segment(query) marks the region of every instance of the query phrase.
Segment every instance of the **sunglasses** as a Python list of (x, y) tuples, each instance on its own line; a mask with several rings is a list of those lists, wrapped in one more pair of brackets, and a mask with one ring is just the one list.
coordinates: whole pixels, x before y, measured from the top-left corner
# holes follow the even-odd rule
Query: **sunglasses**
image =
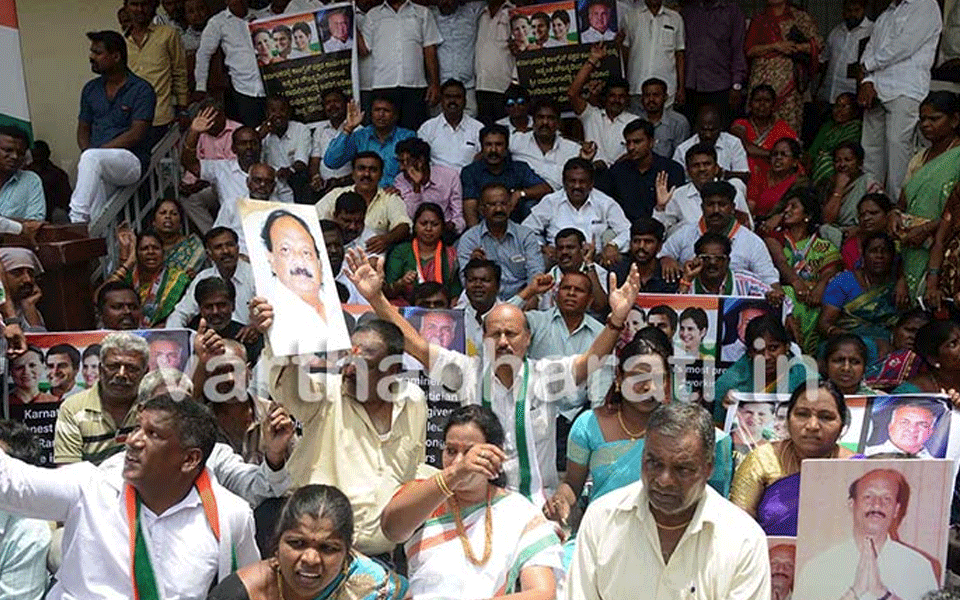
[(511, 107), (515, 105), (520, 105), (525, 104), (526, 100), (523, 98), (508, 98), (505, 102), (507, 107)]

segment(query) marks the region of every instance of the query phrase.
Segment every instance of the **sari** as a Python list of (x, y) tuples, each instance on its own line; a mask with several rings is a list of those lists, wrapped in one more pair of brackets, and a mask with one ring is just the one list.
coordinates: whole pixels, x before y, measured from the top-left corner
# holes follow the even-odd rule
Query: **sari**
[[(744, 128), (749, 142), (766, 150), (771, 151), (778, 140), (785, 138), (799, 139), (797, 133), (782, 119), (775, 120), (773, 126), (762, 136), (749, 119), (743, 118), (734, 122), (733, 127), (739, 126)], [(748, 155), (747, 159), (750, 172), (750, 181), (765, 182), (771, 166), (769, 159), (754, 157)], [(755, 200), (750, 194), (750, 190), (748, 186), (748, 199)]]
[(541, 566), (551, 568), (557, 578), (562, 575), (562, 550), (553, 526), (530, 501), (520, 494), (497, 488), (490, 501), (490, 517), (493, 524), (489, 560), (481, 567), (468, 561), (464, 548), (467, 543), (478, 558), (482, 555), (485, 544), (486, 502), (461, 508), (461, 517), (466, 540), (458, 536), (456, 520), (448, 502), (442, 503), (404, 545), (409, 565), (410, 594), (417, 598), (487, 598), (505, 595), (519, 588), (521, 571), (526, 567)]
[[(415, 271), (418, 275), (418, 283), (432, 281), (442, 284), (449, 298), (456, 299), (462, 292), (457, 255), (455, 249), (442, 243), (438, 244), (439, 252), (435, 252), (434, 257), (424, 261), (418, 261), (418, 254), (415, 250), (413, 244), (419, 242), (415, 240), (398, 245), (391, 250), (385, 266), (385, 282), (392, 283), (400, 279), (409, 271)], [(413, 286), (406, 286), (402, 297), (412, 303)], [(440, 263), (436, 263), (439, 255)]]
[[(878, 355), (876, 340), (889, 339), (889, 332), (895, 324), (899, 312), (894, 303), (894, 282), (889, 282), (864, 290), (852, 271), (844, 271), (833, 278), (824, 294), (824, 305), (836, 306), (842, 310), (836, 324), (840, 328), (861, 337), (868, 347), (868, 363), (874, 361)], [(849, 298), (840, 305), (834, 303), (834, 297), (839, 295)]]
[(781, 201), (793, 186), (806, 179), (798, 172), (778, 184), (769, 187), (767, 176), (761, 180), (751, 177), (746, 198), (754, 204), (752, 211), (755, 219), (762, 220), (782, 211)]
[(888, 392), (896, 388), (919, 373), (922, 367), (922, 361), (916, 353), (906, 348), (893, 352), (869, 365), (865, 375), (865, 384), (873, 388)]
[(134, 268), (127, 274), (125, 281), (133, 286), (141, 301), (143, 318), (142, 325), (147, 328), (156, 326), (161, 323), (170, 315), (191, 282), (191, 278), (184, 271), (174, 268), (165, 267), (150, 281), (141, 281), (138, 268)]
[[(839, 249), (830, 241), (813, 234), (805, 239), (795, 243), (789, 235), (783, 235), (785, 257), (798, 276), (805, 281), (817, 283), (821, 274), (831, 267), (843, 267)], [(793, 286), (784, 286), (783, 291), (793, 302), (793, 315), (800, 327), (802, 339), (797, 341), (805, 354), (815, 354), (818, 342), (816, 327), (820, 312), (820, 306), (809, 306), (800, 301)]]
[(862, 120), (853, 120), (840, 125), (831, 120), (821, 127), (808, 151), (808, 155), (810, 159), (811, 179), (816, 185), (828, 179), (835, 173), (833, 158), (833, 152), (840, 143), (847, 141), (861, 142)]
[(164, 266), (178, 269), (185, 272), (192, 278), (201, 269), (207, 258), (205, 249), (203, 243), (197, 235), (192, 234), (185, 237), (176, 245), (168, 249), (164, 248)]
[[(946, 201), (954, 187), (960, 179), (960, 146), (948, 150), (924, 164), (928, 150), (919, 151), (911, 160), (903, 187), (903, 192), (906, 202), (906, 211), (909, 215), (923, 219), (938, 219), (942, 216)], [(929, 258), (929, 250), (932, 240), (928, 240), (921, 248), (902, 248), (903, 264), (911, 299), (923, 292), (922, 285)]]
[(810, 81), (818, 63), (818, 58), (823, 42), (815, 22), (806, 12), (788, 6), (778, 18), (769, 8), (752, 19), (745, 40), (745, 53), (753, 47), (789, 40), (799, 42), (801, 38), (810, 43), (810, 52), (789, 57), (772, 51), (751, 59), (749, 90), (762, 83), (770, 84), (776, 90), (775, 113), (777, 117), (784, 120), (795, 131), (799, 131), (802, 125), (803, 103), (808, 91)]
[[(843, 229), (857, 225), (858, 221), (857, 205), (865, 194), (882, 191), (882, 187), (873, 176), (867, 173), (862, 173), (859, 177), (850, 183), (845, 190), (836, 219), (831, 223), (825, 223), (820, 227), (819, 234), (840, 248), (844, 245)], [(832, 176), (818, 182), (815, 187), (821, 206), (825, 205), (833, 192), (834, 182)]]

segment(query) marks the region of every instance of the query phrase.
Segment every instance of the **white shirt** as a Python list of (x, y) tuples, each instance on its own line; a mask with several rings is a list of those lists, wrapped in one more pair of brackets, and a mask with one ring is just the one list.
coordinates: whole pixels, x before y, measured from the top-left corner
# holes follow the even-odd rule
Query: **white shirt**
[[(907, 452), (897, 446), (889, 439), (882, 444), (867, 447), (863, 452), (865, 456), (870, 457), (878, 454), (897, 453), (902, 454)], [(924, 446), (914, 455), (919, 458), (936, 458), (930, 453), (928, 449)]]
[[(531, 490), (535, 496), (537, 491), (543, 491), (549, 498), (559, 484), (556, 466), (556, 419), (558, 411), (572, 408), (577, 396), (578, 387), (572, 379), (574, 356), (558, 359), (530, 360), (524, 420), (534, 440), (539, 479), (542, 483), (541, 490), (535, 489), (536, 474), (531, 480)], [(435, 344), (430, 344), (430, 378), (457, 394), (461, 405), (481, 404), (483, 399), (482, 382), (488, 368), (481, 359), (445, 349)], [(522, 370), (508, 390), (495, 376), (489, 386), (490, 407), (500, 420), (505, 434), (504, 452), (508, 455), (503, 467), (510, 489), (517, 492), (519, 480), (519, 457), (517, 443), (516, 414), (517, 396), (521, 390)]]
[[(668, 235), (672, 234), (681, 225), (698, 223), (702, 215), (702, 197), (694, 184), (690, 182), (676, 189), (667, 205), (661, 210), (655, 207), (652, 216), (665, 225)], [(735, 210), (743, 212), (749, 216), (750, 212), (745, 199), (746, 187), (741, 180), (735, 178), (728, 181), (736, 188), (735, 205)]]
[(440, 70), (440, 83), (450, 79), (462, 82), (467, 90), (475, 88), (475, 56), (479, 16), (486, 6), (486, 2), (474, 1), (461, 2), (450, 15), (443, 15), (436, 6), (430, 8), (437, 21), (439, 31), (444, 40), (437, 48)]
[(400, 87), (422, 88), (427, 86), (424, 65), (423, 48), (434, 46), (442, 42), (435, 18), (428, 8), (406, 0), (396, 12), (386, 1), (368, 11), (363, 20), (361, 31), (373, 59), (373, 74), (372, 89)]
[[(118, 477), (101, 471), (90, 463), (78, 463), (55, 469), (33, 467), (0, 453), (0, 508), (32, 518), (64, 522), (62, 565), (57, 573), (57, 582), (46, 597), (51, 600), (81, 600), (94, 599), (129, 600), (133, 595), (128, 522), (123, 497), (124, 481)], [(161, 595), (168, 600), (202, 600), (219, 571), (220, 547), (209, 525), (196, 488), (192, 488), (185, 498), (157, 516), (145, 506), (141, 506), (141, 522)], [(238, 567), (261, 560), (256, 546), (252, 511), (244, 501), (213, 482), (222, 535), (228, 535), (236, 552)]]
[(538, 147), (532, 131), (512, 134), (509, 142), (509, 146), (513, 159), (526, 162), (534, 172), (547, 182), (553, 190), (562, 190), (562, 173), (564, 164), (570, 159), (579, 156), (581, 149), (580, 145), (557, 134), (552, 148), (545, 153)]
[[(273, 471), (264, 460), (260, 465), (248, 463), (227, 444), (218, 442), (214, 446), (206, 464), (214, 479), (231, 492), (247, 501), (252, 508), (259, 506), (265, 499), (282, 497), (291, 486), (291, 479), (286, 466), (277, 471)], [(125, 454), (121, 452), (112, 456), (99, 465), (100, 470), (121, 477)]]
[[(247, 182), (248, 174), (242, 170), (236, 159), (200, 159), (201, 168), (200, 179), (210, 182), (215, 189), (220, 200), (220, 207), (213, 226), (225, 226), (236, 232), (239, 239), (239, 248), (241, 253), (246, 254), (247, 250), (246, 243), (237, 206), (239, 200), (249, 197)], [(293, 203), (293, 192), (286, 183), (277, 180), (275, 189), (270, 199), (271, 201)]]
[[(740, 226), (731, 239), (732, 248), (729, 267), (732, 271), (747, 271), (755, 275), (765, 283), (771, 285), (779, 282), (779, 273), (774, 266), (766, 245), (757, 235), (745, 227)], [(694, 245), (702, 235), (698, 222), (679, 226), (666, 240), (657, 258), (670, 255), (682, 265), (695, 257)]]
[[(212, 266), (201, 271), (194, 277), (183, 296), (167, 319), (166, 328), (172, 329), (185, 328), (188, 322), (199, 314), (199, 308), (194, 296), (197, 284), (202, 280), (213, 277), (221, 278), (221, 274), (216, 266)], [(255, 296), (254, 277), (250, 263), (242, 259), (238, 259), (234, 273), (230, 280), (234, 286), (236, 295), (232, 319), (245, 325), (249, 322), (248, 302)]]
[(311, 132), (305, 124), (290, 120), (283, 136), (278, 136), (272, 132), (263, 139), (263, 161), (276, 169), (283, 168), (291, 168), (295, 162), (300, 161), (306, 166), (309, 162), (311, 147)]
[(866, 81), (873, 81), (879, 101), (886, 102), (902, 96), (921, 101), (928, 95), (930, 84), (930, 69), (934, 61), (936, 48), (942, 27), (942, 15), (936, 0), (903, 0), (898, 6), (891, 3), (877, 19), (873, 32), (862, 56), (862, 62), (867, 72)]
[(584, 204), (578, 209), (571, 204), (564, 189), (546, 195), (534, 206), (522, 225), (528, 227), (541, 236), (543, 244), (553, 245), (557, 233), (564, 228), (572, 227), (584, 233), (588, 242), (593, 243), (598, 253), (607, 244), (613, 244), (622, 251), (626, 251), (629, 243), (629, 234), (630, 224), (619, 204), (609, 196), (594, 188), (590, 192)]
[(637, 482), (606, 494), (589, 505), (579, 528), (577, 542), (565, 587), (565, 600), (635, 599), (640, 600), (769, 600), (771, 591), (768, 549), (765, 534), (751, 517), (707, 486), (690, 523), (682, 535), (667, 564), (663, 561), (658, 532), (642, 482)]
[(458, 125), (454, 128), (442, 113), (422, 123), (416, 135), (431, 145), (431, 160), (436, 163), (453, 168), (458, 170), (471, 163), (480, 149), (479, 133), (483, 126), (481, 122), (466, 114), (463, 115)]
[(508, 43), (511, 33), (509, 11), (516, 6), (507, 0), (491, 18), (488, 6), (484, 7), (480, 14), (478, 25), (475, 59), (476, 90), (503, 93), (510, 84), (515, 67), (515, 59), (509, 49)]
[[(715, 144), (715, 148), (717, 152), (717, 162), (722, 170), (737, 172), (750, 172), (746, 152), (740, 139), (727, 132), (721, 132)], [(691, 137), (680, 144), (673, 155), (673, 160), (685, 166), (686, 162), (685, 156), (687, 151), (696, 144), (700, 143), (699, 134), (694, 133)]]
[[(671, 106), (677, 87), (676, 52), (685, 50), (685, 39), (683, 19), (677, 11), (662, 7), (658, 15), (653, 15), (643, 1), (632, 3), (626, 14), (621, 16), (624, 22), (622, 29), (626, 35), (624, 42), (629, 48), (627, 60), (627, 78), (630, 83), (630, 92), (635, 95), (641, 94), (643, 82), (652, 77), (660, 78), (668, 84), (668, 97), (666, 106)], [(625, 7), (624, 3), (619, 3), (617, 7)]]
[(597, 143), (597, 153), (594, 160), (601, 160), (608, 165), (611, 165), (626, 152), (623, 130), (627, 124), (639, 117), (634, 114), (624, 110), (612, 120), (607, 116), (606, 110), (588, 104), (579, 117), (584, 127), (584, 139)]
[(859, 64), (861, 41), (870, 37), (873, 31), (874, 23), (868, 18), (864, 17), (861, 23), (853, 30), (849, 30), (845, 23), (840, 23), (832, 30), (828, 36), (824, 51), (820, 58), (820, 63), (829, 63), (819, 95), (821, 99), (832, 104), (841, 93), (849, 92), (856, 94), (857, 90), (856, 80), (847, 77), (847, 67), (852, 64)]
[[(514, 135), (519, 135), (525, 132), (519, 132), (508, 116), (500, 119), (496, 121), (496, 123), (505, 126), (509, 132), (511, 140)], [(529, 128), (532, 128), (532, 118), (528, 116), (527, 119), (527, 124)]]
[(329, 119), (321, 122), (314, 128), (312, 136), (312, 149), (310, 155), (311, 158), (317, 158), (320, 160), (319, 171), (320, 176), (325, 180), (336, 178), (341, 178), (351, 174), (352, 170), (352, 166), (349, 162), (336, 169), (332, 169), (327, 166), (323, 158), (330, 143), (333, 139), (343, 131), (345, 121), (338, 127), (333, 127)]
[[(368, 56), (360, 57), (358, 52), (358, 65), (357, 69), (359, 82), (360, 91), (368, 91), (372, 90), (374, 63), (373, 56), (368, 54)], [(361, 32), (366, 18), (366, 14), (358, 10), (355, 14), (356, 21), (356, 30)]]
[[(811, 558), (799, 570), (793, 594), (794, 598), (839, 598), (852, 586), (860, 554), (852, 537), (846, 541), (830, 548)], [(939, 589), (930, 560), (915, 550), (888, 538), (878, 553), (877, 562), (880, 579), (885, 587), (902, 600), (920, 600), (928, 592)]]
[(330, 53), (347, 50), (352, 50), (353, 46), (353, 40), (351, 36), (346, 40), (341, 40), (331, 36), (329, 39), (323, 42), (323, 47), (324, 53)]
[[(268, 332), (269, 340), (276, 356), (289, 356), (323, 351), (327, 351), (327, 345), (341, 342), (349, 339), (341, 312), (341, 304), (331, 277), (330, 288), (324, 284), (319, 291), (319, 298), (324, 308), (324, 318), (320, 315), (314, 307), (306, 302), (277, 278), (273, 276), (272, 285), (272, 294), (269, 298), (273, 306), (277, 307), (273, 323)], [(327, 283), (328, 277), (324, 272), (323, 283)], [(321, 331), (325, 335), (317, 335)]]
[(594, 43), (601, 41), (611, 41), (615, 39), (616, 33), (609, 29), (602, 33), (591, 26), (581, 34), (581, 43), (585, 44)]
[(218, 47), (222, 47), (225, 57), (225, 62), (233, 89), (240, 94), (255, 97), (264, 97), (265, 93), (248, 24), (255, 16), (251, 11), (246, 18), (236, 17), (228, 8), (210, 18), (201, 35), (200, 47), (197, 51), (195, 69), (196, 91), (206, 91), (210, 60)]

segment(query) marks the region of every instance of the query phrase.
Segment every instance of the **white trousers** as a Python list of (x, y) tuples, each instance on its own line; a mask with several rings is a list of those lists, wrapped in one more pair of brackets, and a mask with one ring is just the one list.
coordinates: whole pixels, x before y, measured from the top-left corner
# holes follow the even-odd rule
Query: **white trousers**
[(919, 101), (903, 96), (899, 96), (864, 112), (861, 143), (865, 152), (864, 171), (872, 174), (884, 183), (887, 194), (896, 204), (906, 174), (908, 165), (916, 146), (916, 132), (919, 115)]
[(105, 206), (109, 195), (113, 193), (117, 187), (131, 185), (137, 182), (141, 175), (141, 162), (131, 151), (124, 149), (89, 148), (81, 153), (77, 169), (77, 179), (70, 202), (70, 221), (74, 223), (88, 222), (99, 215)]

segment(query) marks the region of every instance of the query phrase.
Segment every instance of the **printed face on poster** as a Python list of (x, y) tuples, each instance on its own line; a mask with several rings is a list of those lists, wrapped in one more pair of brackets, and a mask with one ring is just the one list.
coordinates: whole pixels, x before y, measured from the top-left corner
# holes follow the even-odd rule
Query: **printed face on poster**
[(905, 396), (879, 396), (872, 398), (866, 434), (862, 449), (863, 453), (868, 456), (883, 454), (900, 453), (925, 458), (946, 458), (947, 454), (952, 414), (949, 403), (943, 399), (937, 397), (913, 395)]
[(792, 537), (778, 536), (767, 536), (771, 578), (771, 600), (790, 600), (794, 584), (796, 560), (796, 539)]
[(255, 21), (249, 25), (251, 38), (268, 95), (282, 95), (290, 101), (294, 120), (306, 123), (316, 123), (324, 118), (322, 96), (328, 90), (337, 89), (347, 97), (358, 97), (353, 84), (353, 59), (355, 47), (354, 24), (354, 11), (352, 3), (340, 3), (327, 6), (317, 11), (276, 16)]
[[(5, 408), (8, 418), (22, 422), (39, 436), (43, 450), (42, 464), (53, 464), (53, 441), (57, 410), (64, 399), (95, 387), (104, 371), (101, 364), (101, 342), (111, 331), (98, 331), (26, 334), (28, 348), (25, 353), (11, 360), (8, 387), (8, 404)], [(146, 339), (150, 350), (147, 372), (166, 367), (183, 371), (192, 351), (191, 344), (193, 332), (188, 330), (144, 330), (130, 332)]]
[(869, 588), (890, 590), (892, 596), (905, 600), (920, 600), (927, 592), (938, 589), (943, 580), (946, 563), (948, 528), (953, 481), (953, 466), (949, 460), (851, 460), (809, 459), (802, 462), (797, 550), (797, 574), (794, 598), (839, 599), (852, 588), (864, 591), (867, 582), (880, 579)]
[(316, 212), (314, 206), (240, 200), (239, 209), (248, 247), (258, 295), (268, 299), (274, 310), (274, 320), (268, 333), (274, 355), (285, 356), (342, 350), (350, 347), (350, 341)]

